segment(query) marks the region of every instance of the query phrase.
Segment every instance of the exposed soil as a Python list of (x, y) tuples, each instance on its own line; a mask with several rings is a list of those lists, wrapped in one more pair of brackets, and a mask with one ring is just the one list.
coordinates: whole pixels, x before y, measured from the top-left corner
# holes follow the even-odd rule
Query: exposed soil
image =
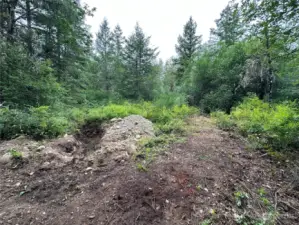
[[(260, 218), (267, 215), (271, 210), (280, 212), (276, 224), (299, 224), (299, 182), (295, 180), (290, 171), (291, 163), (273, 161), (265, 154), (247, 150), (245, 140), (234, 135), (215, 128), (209, 119), (201, 117), (195, 117), (190, 119), (193, 131), (187, 139), (186, 143), (173, 145), (150, 165), (147, 172), (138, 171), (135, 161), (118, 161), (112, 160), (104, 165), (91, 167), (90, 162), (83, 157), (95, 149), (89, 149), (88, 143), (103, 136), (103, 131), (99, 128), (95, 129), (85, 128), (83, 151), (79, 151), (83, 156), (57, 167), (41, 167), (45, 159), (38, 157), (33, 162), (33, 158), (17, 167), (1, 166), (0, 177), (0, 224), (27, 225), (31, 224), (56, 225), (91, 225), (95, 224), (112, 225), (181, 225), (190, 224), (198, 225), (209, 218), (213, 224), (236, 224), (236, 215), (241, 215), (245, 212), (248, 217)], [(238, 190), (248, 194), (241, 207), (237, 207), (234, 195)], [(262, 187), (265, 191), (265, 197), (271, 202), (266, 205), (261, 201), (258, 191)]]

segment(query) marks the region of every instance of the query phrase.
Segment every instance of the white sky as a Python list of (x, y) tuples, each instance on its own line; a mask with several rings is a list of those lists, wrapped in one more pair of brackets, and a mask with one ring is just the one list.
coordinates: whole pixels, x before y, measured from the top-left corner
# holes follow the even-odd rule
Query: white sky
[(136, 22), (139, 22), (146, 35), (151, 36), (151, 44), (154, 46), (159, 48), (159, 58), (165, 60), (175, 55), (175, 46), (179, 34), (182, 34), (183, 30), (183, 26), (188, 20), (191, 15), (198, 25), (197, 32), (202, 35), (205, 42), (209, 39), (210, 28), (215, 27), (215, 19), (219, 18), (220, 13), (225, 7), (229, 0), (82, 0), (81, 2), (97, 8), (94, 17), (88, 18), (87, 23), (91, 26), (91, 30), (94, 35), (97, 31), (100, 24), (106, 16), (107, 18), (111, 29), (113, 30), (115, 25), (119, 23), (126, 37), (133, 31)]

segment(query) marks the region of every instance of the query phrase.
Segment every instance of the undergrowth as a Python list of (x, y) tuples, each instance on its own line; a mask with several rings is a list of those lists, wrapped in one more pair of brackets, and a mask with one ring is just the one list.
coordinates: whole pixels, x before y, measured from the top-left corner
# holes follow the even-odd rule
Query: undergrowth
[(43, 106), (36, 108), (31, 108), (27, 110), (21, 110), (4, 108), (0, 109), (0, 139), (11, 139), (21, 135), (27, 135), (37, 139), (57, 137), (66, 133), (73, 133), (86, 123), (95, 122), (101, 123), (114, 118), (122, 118), (133, 114), (140, 115), (154, 122), (158, 134), (182, 133), (184, 129), (184, 118), (191, 114), (195, 114), (198, 110), (192, 107), (185, 105), (166, 107), (161, 107), (160, 105), (149, 102), (133, 103), (126, 102), (122, 104), (109, 104), (105, 106), (74, 108), (63, 106), (56, 107)]
[(255, 97), (251, 97), (245, 99), (241, 104), (232, 110), (230, 115), (228, 115), (223, 112), (218, 112), (212, 113), (212, 117), (214, 117), (218, 126), (222, 129), (227, 130), (236, 130), (248, 138), (254, 147), (255, 148), (259, 148), (279, 150), (283, 150), (298, 147), (299, 141), (298, 137), (299, 127), (299, 113), (294, 102), (287, 102), (279, 104), (270, 104), (262, 101)]

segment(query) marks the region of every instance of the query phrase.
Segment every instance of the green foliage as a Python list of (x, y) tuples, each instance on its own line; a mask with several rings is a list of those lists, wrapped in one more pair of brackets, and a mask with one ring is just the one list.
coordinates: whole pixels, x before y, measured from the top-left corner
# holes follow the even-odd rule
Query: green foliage
[(227, 130), (233, 129), (236, 124), (234, 122), (227, 114), (221, 111), (217, 111), (212, 113), (211, 114), (212, 118), (214, 118), (216, 122), (216, 124), (220, 129)]
[(54, 76), (51, 61), (36, 61), (28, 56), (25, 50), (21, 45), (15, 44), (13, 45), (8, 43), (2, 42), (0, 44), (0, 52), (3, 52), (0, 56), (0, 69), (1, 73), (0, 86), (0, 95), (5, 104), (14, 107), (24, 107), (54, 104), (64, 94), (64, 90), (60, 84), (59, 84)]
[(198, 112), (197, 109), (184, 105), (178, 106), (174, 106), (170, 108), (156, 106), (152, 103), (148, 102), (144, 102), (137, 104), (126, 102), (121, 105), (114, 104), (110, 104), (100, 107), (84, 108), (71, 108), (66, 106), (60, 105), (56, 108), (47, 106), (43, 106), (26, 110), (9, 109), (7, 108), (0, 109), (0, 139), (10, 139), (22, 134), (28, 135), (38, 139), (43, 138), (52, 138), (69, 132), (73, 132), (85, 123), (98, 121), (100, 123), (115, 118), (124, 117), (135, 114), (141, 115), (157, 124), (157, 128), (160, 133), (169, 133), (182, 132), (185, 125), (181, 120), (187, 116)]
[(158, 134), (159, 132), (168, 134), (172, 133), (179, 134), (183, 134), (186, 130), (186, 124), (183, 120), (179, 119), (174, 119), (164, 124), (158, 124), (157, 126), (158, 130)]
[(173, 93), (169, 92), (170, 93), (161, 94), (154, 100), (154, 104), (161, 107), (165, 107), (169, 108), (175, 106), (175, 105), (179, 106), (187, 104), (186, 103), (186, 96), (183, 94), (176, 93), (172, 92)]
[(14, 160), (22, 160), (23, 156), (22, 152), (20, 152), (14, 149), (10, 149), (9, 152)]
[(245, 214), (241, 215), (235, 215), (235, 220), (237, 224), (246, 225), (274, 225), (276, 224), (276, 220), (278, 216), (279, 215), (275, 212), (270, 211), (261, 218), (253, 218)]
[(13, 110), (3, 109), (0, 110), (0, 139), (8, 139), (16, 137), (19, 135), (23, 134), (31, 136), (37, 139), (44, 138), (49, 138), (56, 137), (60, 135), (65, 133), (70, 127), (69, 121), (64, 117), (55, 115), (48, 110), (50, 109), (46, 106), (36, 108), (32, 108), (27, 111), (23, 111), (12, 109)]
[(125, 98), (138, 100), (141, 99), (151, 100), (153, 96), (153, 90), (157, 79), (155, 71), (155, 61), (158, 54), (157, 48), (151, 48), (150, 43), (150, 37), (145, 35), (141, 27), (137, 23), (134, 31), (126, 40), (123, 57), (125, 73), (121, 79), (120, 92)]
[(242, 191), (238, 191), (234, 193), (236, 204), (239, 207), (245, 207), (246, 201), (249, 197), (250, 196), (246, 193)]
[(178, 57), (175, 61), (175, 62), (178, 66), (177, 77), (178, 81), (181, 81), (187, 68), (192, 61), (193, 58), (199, 49), (199, 48), (201, 44), (201, 36), (197, 36), (196, 33), (197, 25), (196, 20), (195, 22), (191, 16), (188, 21), (184, 26), (184, 30), (183, 35), (178, 37), (178, 44), (175, 46)]
[(199, 224), (201, 225), (210, 225), (214, 222), (210, 219), (208, 219), (204, 220), (204, 221)]
[(137, 163), (137, 169), (142, 172), (147, 172), (148, 170), (145, 166), (140, 163)]
[(245, 50), (245, 45), (242, 43), (237, 43), (230, 46), (226, 46), (222, 44), (217, 44), (217, 51), (207, 50), (202, 53), (198, 60), (194, 61), (194, 67), (190, 74), (191, 78), (190, 84), (185, 87), (188, 94), (192, 97), (194, 104), (199, 105), (203, 111), (209, 113), (218, 110), (222, 110), (229, 112), (230, 108), (238, 102), (244, 95), (243, 89), (239, 84), (241, 81), (241, 74), (246, 61), (247, 56)]
[(298, 110), (296, 107), (295, 103), (289, 102), (278, 104), (270, 104), (262, 101), (255, 97), (253, 97), (244, 99), (244, 102), (232, 110), (231, 115), (226, 115), (222, 113), (214, 113), (213, 115), (216, 117), (217, 123), (221, 128), (230, 128), (234, 126), (243, 134), (252, 138), (254, 137), (256, 141), (260, 140), (264, 147), (270, 146), (274, 149), (279, 150), (289, 147), (294, 147), (298, 145), (299, 118)]

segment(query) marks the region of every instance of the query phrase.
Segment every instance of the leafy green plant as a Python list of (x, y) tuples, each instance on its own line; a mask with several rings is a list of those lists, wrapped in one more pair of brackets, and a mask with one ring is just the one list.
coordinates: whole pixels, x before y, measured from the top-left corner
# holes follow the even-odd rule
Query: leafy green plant
[(298, 135), (299, 129), (299, 113), (295, 103), (289, 102), (278, 104), (270, 104), (262, 101), (255, 97), (251, 97), (245, 99), (240, 105), (233, 109), (230, 115), (218, 112), (211, 115), (216, 118), (217, 124), (221, 129), (233, 128), (237, 129), (242, 134), (252, 139), (257, 148), (263, 147), (269, 148), (269, 146), (274, 149), (277, 150), (285, 149), (289, 147), (296, 147), (299, 143)]
[(201, 185), (197, 185), (196, 188), (197, 191), (201, 191)]
[(211, 220), (213, 219), (208, 219), (204, 220), (204, 221), (199, 224), (201, 225), (211, 225), (213, 221)]
[(246, 192), (240, 191), (238, 191), (234, 193), (236, 204), (238, 207), (242, 207), (246, 206), (246, 201), (249, 197), (249, 196)]
[(158, 131), (161, 134), (168, 133), (183, 133), (185, 125), (183, 121), (187, 116), (199, 112), (195, 108), (184, 105), (179, 106), (175, 106), (168, 108), (164, 107), (160, 107), (150, 102), (133, 103), (125, 102), (122, 104), (109, 104), (105, 106), (100, 106), (89, 108), (70, 108), (66, 106), (52, 107), (46, 106), (42, 106), (25, 110), (10, 109), (6, 108), (0, 109), (0, 139), (9, 139), (14, 138), (22, 134), (30, 136), (37, 139), (57, 137), (68, 132), (72, 133), (86, 123), (95, 122), (101, 123), (110, 119), (119, 117), (122, 118), (134, 114), (140, 115), (154, 122)]
[(23, 158), (23, 156), (22, 152), (18, 151), (15, 149), (10, 149), (9, 152), (13, 159), (16, 160), (22, 160)]
[(147, 172), (148, 170), (143, 164), (139, 163), (137, 163), (137, 169), (142, 172)]

